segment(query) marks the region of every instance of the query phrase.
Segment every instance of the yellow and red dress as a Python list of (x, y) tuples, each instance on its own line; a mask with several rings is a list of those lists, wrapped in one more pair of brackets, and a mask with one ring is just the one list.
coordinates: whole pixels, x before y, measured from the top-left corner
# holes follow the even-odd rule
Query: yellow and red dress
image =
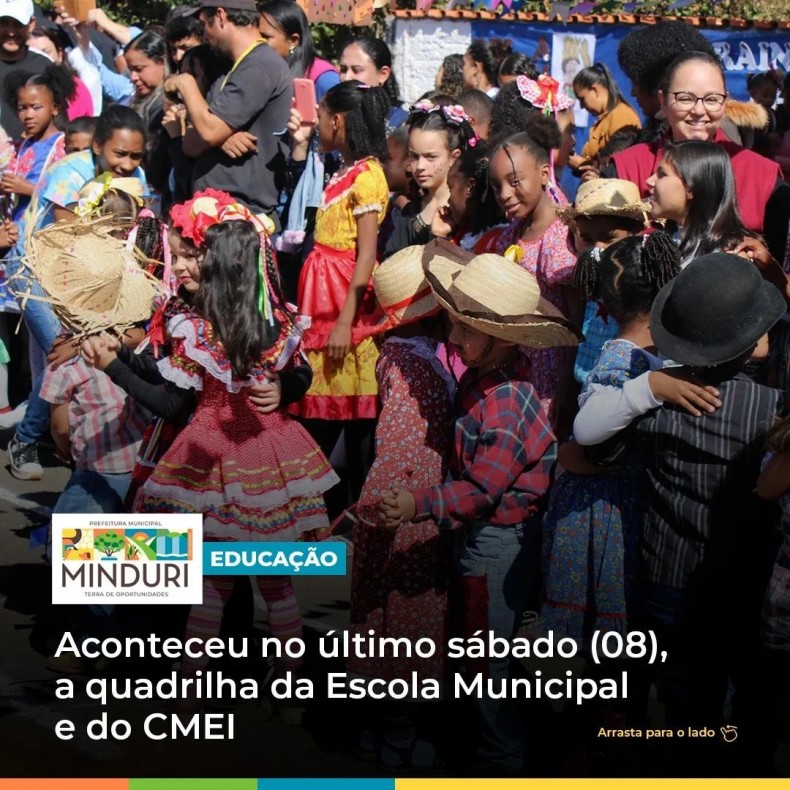
[(379, 228), (385, 217), (389, 196), (385, 173), (376, 158), (367, 158), (356, 162), (344, 173), (333, 178), (324, 190), (322, 202), (316, 217), (315, 244), (301, 271), (298, 287), (299, 312), (311, 318), (311, 326), (305, 333), (302, 346), (313, 372), (312, 384), (305, 397), (291, 408), (292, 412), (304, 418), (334, 420), (351, 420), (377, 417), (379, 407), (375, 368), (378, 357), (378, 348), (366, 329), (377, 318), (376, 301), (371, 280), (364, 295), (352, 327), (351, 350), (340, 363), (330, 359), (325, 352), (326, 344), (347, 297), (355, 266), (357, 251), (357, 217), (368, 212), (376, 212)]

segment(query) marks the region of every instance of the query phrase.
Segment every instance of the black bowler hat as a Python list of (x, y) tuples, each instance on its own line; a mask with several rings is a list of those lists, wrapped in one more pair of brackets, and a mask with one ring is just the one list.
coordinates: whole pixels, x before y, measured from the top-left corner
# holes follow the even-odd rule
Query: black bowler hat
[(200, 0), (198, 6), (183, 12), (181, 16), (188, 16), (197, 14), (202, 8), (222, 8), (229, 10), (258, 11), (255, 0)]
[(757, 342), (784, 314), (787, 308), (785, 300), (776, 287), (764, 280), (754, 264), (747, 259), (725, 253), (713, 253), (696, 258), (675, 278), (660, 291), (653, 304), (651, 319), (651, 334), (656, 347), (666, 357), (681, 364), (696, 367), (710, 367), (733, 360), (750, 350)]

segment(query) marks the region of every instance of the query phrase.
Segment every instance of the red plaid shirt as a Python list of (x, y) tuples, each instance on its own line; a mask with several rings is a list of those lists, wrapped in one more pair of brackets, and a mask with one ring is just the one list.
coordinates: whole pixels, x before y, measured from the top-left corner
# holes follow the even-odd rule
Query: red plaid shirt
[(510, 365), (478, 378), (473, 370), (466, 372), (459, 383), (456, 404), (455, 449), (451, 465), (453, 482), (413, 491), (416, 508), (415, 520), (434, 518), (440, 527), (457, 528), (478, 521), (504, 526), (522, 523), (538, 512), (547, 494), (556, 457), (556, 441), (550, 427), (548, 418), (529, 380), (529, 360), (520, 356)]
[(68, 404), (69, 435), (72, 457), (77, 468), (103, 473), (118, 474), (130, 472), (134, 467), (142, 436), (152, 418), (149, 412), (139, 405), (121, 389), (103, 372), (89, 367), (79, 356), (54, 369), (50, 366), (45, 371), (40, 396), (53, 405)]

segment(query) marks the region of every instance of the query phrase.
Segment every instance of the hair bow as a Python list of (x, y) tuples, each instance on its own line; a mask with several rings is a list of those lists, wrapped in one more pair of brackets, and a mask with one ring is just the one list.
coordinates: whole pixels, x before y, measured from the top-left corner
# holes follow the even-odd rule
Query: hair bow
[(573, 106), (574, 100), (560, 90), (560, 83), (550, 76), (542, 73), (535, 81), (523, 75), (518, 76), (516, 81), (521, 97), (537, 108), (542, 109), (545, 115), (549, 116), (558, 112), (569, 109)]

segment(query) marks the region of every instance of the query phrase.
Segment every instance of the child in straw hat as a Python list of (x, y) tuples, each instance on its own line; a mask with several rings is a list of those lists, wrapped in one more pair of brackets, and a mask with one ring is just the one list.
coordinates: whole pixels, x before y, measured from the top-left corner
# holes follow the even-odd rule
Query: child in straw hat
[(573, 234), (575, 250), (580, 254), (574, 271), (574, 282), (586, 304), (582, 327), (584, 338), (579, 344), (574, 365), (574, 376), (579, 384), (583, 386), (605, 343), (616, 338), (618, 331), (617, 321), (607, 312), (603, 311), (600, 304), (591, 294), (590, 284), (595, 278), (595, 270), (603, 250), (619, 240), (642, 232), (648, 226), (647, 217), (650, 207), (640, 199), (638, 188), (630, 182), (617, 179), (597, 179), (580, 185), (573, 206), (556, 206), (557, 216), (569, 226)]
[[(451, 578), (453, 535), (439, 529), (433, 520), (405, 524), (395, 534), (382, 530), (379, 509), (382, 494), (394, 484), (411, 488), (439, 485), (446, 479), (452, 442), (454, 380), (436, 357), (440, 308), (426, 280), (422, 266), (423, 246), (410, 246), (392, 255), (375, 271), (373, 279), (376, 296), (386, 316), (379, 329), (387, 332), (375, 370), (383, 407), (376, 428), (376, 457), (362, 490), (357, 512), (359, 519), (354, 531), (354, 558), (351, 593), (351, 631), (367, 636), (370, 628), (380, 637), (416, 639), (427, 637), (442, 645), (448, 633), (448, 596)], [(428, 742), (417, 738), (411, 705), (388, 701), (383, 711), (383, 736), (378, 756), (381, 765), (388, 770), (404, 766), (429, 767), (435, 763), (436, 751)], [(346, 669), (366, 676), (409, 679), (411, 672), (441, 681), (445, 673), (444, 651), (437, 651), (432, 659), (378, 658), (373, 662), (350, 655)]]
[[(556, 443), (547, 416), (530, 381), (530, 366), (520, 347), (542, 348), (577, 345), (579, 333), (542, 297), (535, 278), (515, 263), (496, 255), (479, 255), (465, 265), (442, 254), (440, 249), (425, 262), (426, 277), (438, 302), (447, 312), (452, 326), (450, 340), (468, 369), (459, 382), (456, 403), (455, 446), (450, 466), (453, 482), (412, 489), (396, 485), (382, 494), (381, 517), (384, 528), (396, 531), (406, 522), (433, 519), (441, 529), (463, 529), (465, 544), (459, 563), (469, 601), (480, 610), (480, 601), (489, 600), (478, 626), (510, 640), (518, 629), (523, 611), (536, 600), (540, 584), (540, 520), (556, 456)], [(476, 699), (481, 721), (480, 769), (501, 774), (518, 774), (523, 767), (523, 722), (514, 700)], [(489, 659), (487, 676), (496, 687), (506, 682), (511, 670), (509, 659)]]

